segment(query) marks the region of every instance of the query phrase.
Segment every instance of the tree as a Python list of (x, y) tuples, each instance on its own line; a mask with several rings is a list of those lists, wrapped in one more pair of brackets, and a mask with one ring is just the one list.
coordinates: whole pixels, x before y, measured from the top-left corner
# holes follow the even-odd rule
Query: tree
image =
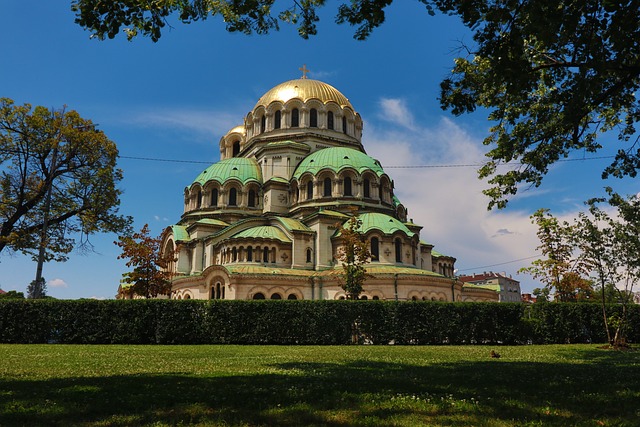
[[(180, 22), (186, 24), (216, 16), (220, 16), (225, 23), (227, 30), (231, 32), (266, 34), (273, 30), (280, 30), (279, 22), (297, 25), (298, 34), (305, 39), (317, 33), (316, 23), (320, 20), (315, 10), (325, 5), (326, 0), (289, 0), (280, 2), (286, 4), (278, 11), (271, 10), (276, 0), (230, 0), (224, 1), (202, 0), (167, 0), (160, 2), (152, 2), (141, 0), (100, 1), (96, 0), (72, 0), (72, 9), (76, 15), (75, 22), (92, 32), (94, 36), (102, 40), (106, 37), (114, 38), (122, 28), (129, 41), (140, 34), (150, 37), (154, 42), (159, 40), (170, 16), (177, 15)], [(393, 0), (351, 0), (350, 4), (340, 4), (335, 22), (359, 26), (354, 37), (363, 41), (373, 29), (384, 22), (384, 8), (391, 4)], [(428, 0), (418, 0), (428, 5), (428, 10), (433, 10)]]
[(160, 250), (162, 241), (160, 237), (150, 237), (148, 224), (145, 224), (141, 230), (130, 235), (120, 236), (114, 243), (122, 249), (122, 254), (117, 257), (121, 259), (128, 259), (126, 267), (133, 267), (133, 271), (123, 274), (124, 281), (132, 285), (130, 291), (139, 296), (150, 298), (170, 293), (172, 273), (168, 269), (169, 264), (175, 260), (175, 253), (161, 254)]
[[(480, 171), (480, 177), (488, 178), (493, 187), (484, 191), (491, 199), (490, 206), (504, 207), (508, 196), (515, 194), (522, 183), (539, 187), (550, 165), (575, 151), (593, 153), (601, 148), (598, 135), (616, 129), (621, 147), (612, 164), (603, 171), (603, 177), (635, 176), (640, 165), (640, 152), (637, 148), (636, 124), (640, 117), (640, 104), (635, 94), (640, 84), (639, 40), (640, 36), (640, 4), (636, 1), (567, 0), (551, 2), (540, 0), (483, 0), (472, 2), (435, 0), (441, 10), (460, 15), (465, 25), (474, 31), (475, 46), (469, 49), (467, 58), (458, 58), (451, 76), (441, 82), (441, 105), (457, 115), (474, 111), (480, 107), (488, 109), (490, 119), (495, 123), (484, 143), (492, 148), (487, 155), (490, 160)], [(503, 173), (497, 173), (497, 165), (509, 162), (517, 163), (516, 168)]]
[[(457, 58), (451, 75), (441, 82), (440, 106), (456, 115), (486, 109), (493, 125), (484, 142), (489, 148), (488, 161), (478, 172), (492, 186), (484, 191), (490, 198), (489, 207), (503, 208), (521, 186), (539, 186), (551, 165), (575, 151), (594, 153), (601, 148), (598, 138), (601, 133), (617, 130), (620, 148), (614, 160), (602, 173), (604, 177), (636, 176), (640, 163), (640, 151), (637, 147), (636, 124), (640, 118), (640, 100), (635, 96), (640, 84), (640, 46), (640, 5), (638, 1), (592, 0), (562, 0), (551, 2), (544, 0), (417, 0), (426, 5), (426, 12), (458, 16), (473, 33), (474, 45), (459, 47), (464, 57)], [(124, 1), (73, 0), (72, 7), (76, 14), (76, 22), (100, 39), (115, 37), (123, 26), (129, 40), (141, 34), (157, 42), (169, 16), (176, 14), (184, 24), (218, 15), (222, 17), (229, 31), (264, 34), (279, 28), (279, 21), (298, 24), (298, 33), (305, 38), (316, 33), (317, 9), (325, 5), (325, 0), (286, 0), (280, 12), (271, 12), (276, 0), (251, 0), (217, 1), (208, 0)], [(384, 9), (394, 0), (352, 0), (338, 5), (336, 22), (356, 26), (354, 37), (364, 41), (385, 19)], [(514, 169), (498, 173), (498, 166), (504, 163), (514, 164)]]
[(27, 286), (27, 298), (32, 299), (41, 299), (46, 297), (46, 280), (42, 277), (34, 280)]
[(24, 299), (24, 293), (22, 292), (18, 292), (14, 290), (10, 290), (12, 291), (8, 291), (5, 293), (0, 294), (0, 299)]
[(575, 279), (569, 279), (568, 275), (572, 272), (572, 260), (573, 246), (568, 242), (572, 231), (571, 227), (567, 222), (562, 223), (550, 213), (548, 209), (540, 209), (531, 216), (532, 222), (538, 226), (537, 235), (541, 244), (537, 248), (545, 258), (539, 259), (532, 262), (530, 267), (525, 267), (518, 271), (530, 274), (535, 278), (541, 281), (549, 291), (554, 290), (556, 301), (568, 301), (570, 293), (568, 288)]
[(341, 263), (343, 268), (342, 280), (343, 279), (342, 287), (346, 294), (348, 299), (357, 300), (362, 292), (364, 283), (366, 276), (366, 270), (364, 266), (371, 258), (367, 244), (359, 230), (363, 222), (358, 217), (354, 215), (347, 222), (347, 227), (339, 225), (339, 234), (342, 240), (342, 245), (338, 251), (338, 259)]
[[(608, 199), (593, 199), (588, 202), (591, 215), (581, 214), (577, 222), (575, 241), (580, 250), (579, 262), (584, 270), (593, 273), (600, 286), (603, 316), (610, 344), (616, 347), (626, 346), (626, 330), (628, 326), (627, 308), (633, 301), (633, 288), (640, 280), (640, 260), (637, 255), (640, 251), (640, 199), (636, 196), (624, 198), (607, 187)], [(614, 302), (622, 308), (621, 316), (608, 316), (606, 303), (611, 301), (613, 292)], [(605, 210), (601, 209), (598, 204), (606, 202), (617, 211), (613, 216)], [(609, 329), (610, 325), (616, 330), (612, 338)]]
[(541, 288), (534, 288), (532, 293), (535, 298), (537, 303), (544, 302), (549, 302), (550, 292), (548, 287), (543, 287)]
[[(115, 187), (122, 178), (122, 173), (116, 166), (118, 152), (115, 144), (100, 131), (96, 131), (94, 124), (74, 111), (56, 111), (41, 107), (32, 108), (29, 104), (18, 106), (10, 99), (0, 98), (0, 218), (2, 222), (0, 230), (0, 252), (6, 249), (36, 256), (41, 246), (45, 249), (44, 260), (65, 261), (69, 252), (76, 246), (86, 249), (91, 248), (88, 237), (97, 232), (120, 232), (128, 227), (130, 219), (118, 215), (119, 198), (121, 191)], [(76, 242), (77, 234), (80, 240)]]

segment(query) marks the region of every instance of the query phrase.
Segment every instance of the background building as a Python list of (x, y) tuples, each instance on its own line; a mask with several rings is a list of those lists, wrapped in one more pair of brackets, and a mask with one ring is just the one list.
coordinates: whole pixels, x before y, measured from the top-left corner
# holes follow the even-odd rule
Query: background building
[(481, 274), (475, 274), (464, 276), (460, 276), (458, 279), (466, 283), (469, 283), (475, 286), (483, 287), (494, 290), (499, 293), (499, 302), (521, 302), (522, 300), (520, 285), (519, 281), (515, 280), (511, 276), (507, 276), (505, 272), (498, 273), (489, 271), (491, 272), (484, 272)]

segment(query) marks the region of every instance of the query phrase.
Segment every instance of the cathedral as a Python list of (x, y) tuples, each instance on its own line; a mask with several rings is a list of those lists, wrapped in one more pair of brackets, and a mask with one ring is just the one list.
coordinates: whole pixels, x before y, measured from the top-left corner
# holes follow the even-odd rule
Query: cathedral
[(173, 274), (170, 299), (252, 299), (333, 300), (347, 298), (341, 286), (343, 270), (339, 258), (342, 243), (339, 230), (354, 214), (362, 221), (360, 230), (369, 248), (371, 259), (366, 265), (366, 278), (361, 299), (389, 300), (498, 301), (495, 291), (461, 283), (454, 276), (455, 258), (436, 252), (433, 245), (420, 238), (422, 227), (407, 218), (407, 209), (395, 195), (393, 181), (379, 161), (367, 155), (362, 142), (363, 121), (347, 97), (329, 84), (308, 78), (303, 74), (302, 78), (281, 83), (265, 93), (245, 117), (242, 124), (232, 129), (219, 140), (220, 161), (206, 168), (184, 189), (184, 213), (176, 224), (165, 229), (162, 235), (162, 252), (177, 254), (168, 268)]

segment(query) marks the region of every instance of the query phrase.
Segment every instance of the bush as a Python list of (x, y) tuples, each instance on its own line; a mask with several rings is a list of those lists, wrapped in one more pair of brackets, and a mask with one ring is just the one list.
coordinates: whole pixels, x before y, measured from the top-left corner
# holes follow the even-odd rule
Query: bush
[[(250, 301), (147, 300), (107, 301), (85, 300), (70, 301), (55, 300), (0, 300), (0, 342), (9, 343), (148, 344), (265, 344), (343, 345), (354, 342), (372, 344), (475, 344), (578, 343), (607, 342), (600, 305), (594, 304), (548, 303), (528, 305), (516, 303), (469, 303), (366, 301)], [(629, 309), (629, 342), (640, 342), (640, 306), (632, 305)], [(607, 309), (610, 315), (620, 312), (620, 306), (612, 306)]]

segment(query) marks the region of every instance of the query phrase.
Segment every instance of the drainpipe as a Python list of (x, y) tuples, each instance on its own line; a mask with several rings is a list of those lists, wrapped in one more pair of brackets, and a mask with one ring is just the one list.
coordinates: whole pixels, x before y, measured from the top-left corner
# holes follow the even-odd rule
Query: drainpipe
[(318, 300), (322, 300), (323, 298), (323, 285), (322, 280), (319, 276), (318, 279)]
[(394, 274), (394, 287), (395, 297), (395, 301), (398, 301), (398, 287), (397, 283), (398, 277), (398, 273)]
[(452, 280), (451, 290), (452, 296), (452, 302), (455, 302), (455, 285), (457, 280), (458, 279), (454, 276)]

